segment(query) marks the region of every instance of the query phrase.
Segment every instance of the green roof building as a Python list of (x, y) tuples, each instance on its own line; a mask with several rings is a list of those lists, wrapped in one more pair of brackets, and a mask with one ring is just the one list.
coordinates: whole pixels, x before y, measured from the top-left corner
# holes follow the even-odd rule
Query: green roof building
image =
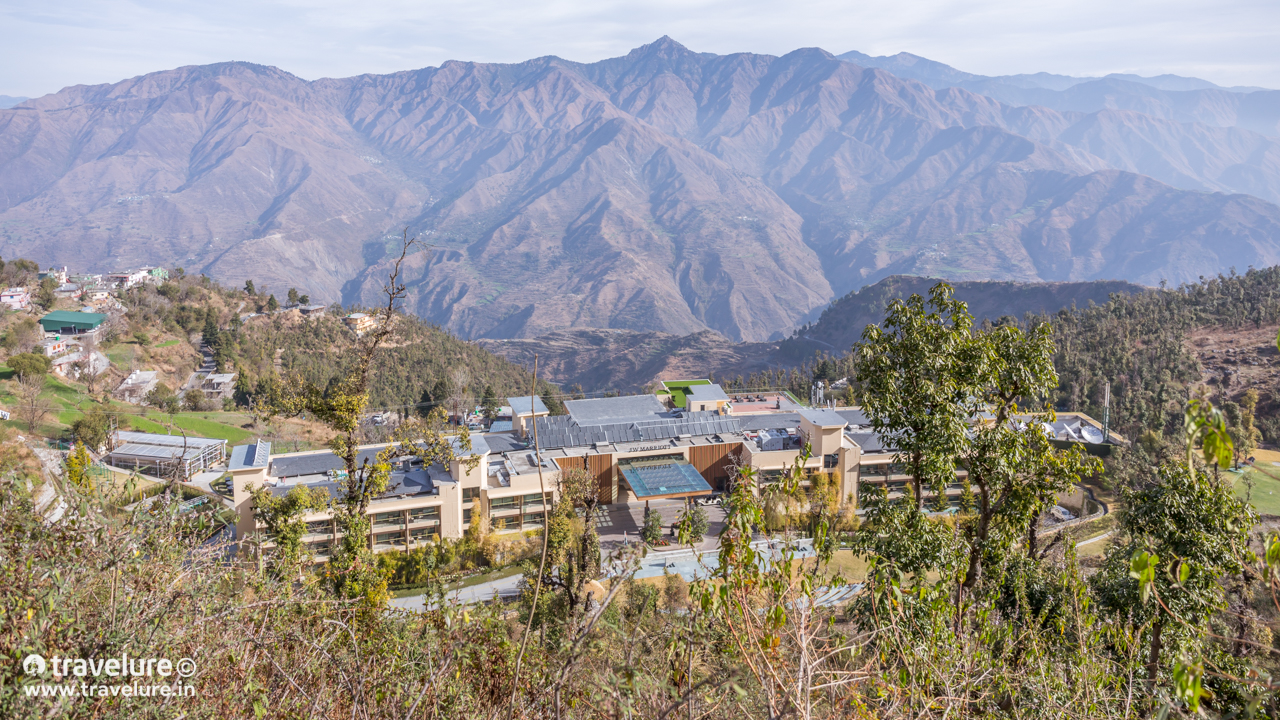
[(107, 319), (107, 315), (99, 313), (91, 313), (67, 311), (53, 311), (41, 318), (39, 322), (45, 332), (62, 334), (75, 335), (94, 331)]

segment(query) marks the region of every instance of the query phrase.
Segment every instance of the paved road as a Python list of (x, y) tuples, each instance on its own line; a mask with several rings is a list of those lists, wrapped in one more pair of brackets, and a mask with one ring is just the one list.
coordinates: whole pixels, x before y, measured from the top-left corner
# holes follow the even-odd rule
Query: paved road
[[(495, 595), (504, 598), (512, 598), (518, 595), (518, 587), (523, 575), (518, 574), (513, 576), (460, 589), (449, 593), (448, 597), (453, 599), (462, 604), (470, 604), (480, 602), (487, 602), (493, 599)], [(422, 612), (425, 608), (425, 594), (391, 599), (389, 605), (401, 609)]]
[[(708, 576), (718, 566), (718, 551), (693, 551), (686, 549), (666, 552), (649, 552), (642, 561), (640, 570), (633, 576), (638, 579), (663, 576), (664, 572), (681, 576), (688, 582)], [(496, 596), (507, 598), (516, 597), (522, 575), (508, 577), (475, 585), (452, 592), (449, 596), (464, 604), (490, 601)], [(782, 542), (762, 540), (752, 544), (761, 552), (761, 563), (778, 562), (783, 557)], [(419, 595), (390, 599), (389, 604), (394, 607), (408, 610), (421, 611), (425, 608), (425, 596)], [(811, 538), (794, 541), (793, 558), (798, 559), (814, 557)], [(843, 592), (821, 594), (818, 605), (835, 604), (846, 597)], [(772, 551), (765, 552), (772, 543)]]

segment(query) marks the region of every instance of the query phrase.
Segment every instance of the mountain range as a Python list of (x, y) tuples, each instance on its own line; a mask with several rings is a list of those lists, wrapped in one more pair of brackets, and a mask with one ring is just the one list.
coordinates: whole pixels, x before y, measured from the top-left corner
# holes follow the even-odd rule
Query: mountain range
[(108, 85), (77, 86), (0, 111), (0, 254), (101, 270), (141, 264), (180, 266), (233, 284), (249, 279), (278, 291), (293, 286), (327, 302), (374, 303), (404, 230), (429, 243), (409, 258), (407, 308), (467, 338), (528, 338), (568, 328), (612, 328), (679, 335), (713, 330), (735, 341), (778, 340), (817, 316), (831, 300), (896, 273), (966, 280), (1185, 282), (1234, 267), (1280, 264), (1280, 106), (1269, 91), (1167, 90), (1114, 78), (1031, 92), (1068, 93), (1099, 83), (1123, 83), (1166, 95), (1213, 93), (1240, 101), (1205, 120), (1194, 103), (1061, 107), (1024, 104), (955, 86), (940, 87), (807, 48), (781, 56), (695, 53), (666, 37), (621, 57), (584, 65), (550, 56), (516, 64), (455, 63), (399, 73), (306, 81), (275, 68), (238, 62), (179, 68)]

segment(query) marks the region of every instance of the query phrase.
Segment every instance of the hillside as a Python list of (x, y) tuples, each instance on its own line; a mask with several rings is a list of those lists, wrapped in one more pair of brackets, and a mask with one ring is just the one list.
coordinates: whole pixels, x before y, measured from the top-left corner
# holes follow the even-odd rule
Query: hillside
[[(925, 296), (938, 279), (906, 276), (893, 276), (834, 301), (815, 322), (801, 328), (790, 338), (779, 344), (783, 356), (805, 358), (816, 352), (845, 353), (860, 337), (864, 327), (883, 321), (886, 306), (892, 299), (904, 299), (915, 293)], [(956, 298), (966, 302), (977, 323), (1009, 316), (1020, 319), (1028, 313), (1051, 315), (1062, 309), (1107, 303), (1113, 293), (1132, 294), (1150, 290), (1127, 281), (1101, 281), (1070, 283), (959, 282), (952, 283)]]
[(1280, 255), (1280, 167), (1275, 140), (1237, 125), (1218, 127), (1121, 106), (1090, 112), (1010, 105), (960, 88), (938, 89), (808, 48), (782, 56), (695, 53), (664, 37), (621, 57), (584, 65), (549, 56), (512, 65), (449, 62), (437, 68), (309, 82), (274, 68), (234, 62), (157, 72), (111, 85), (72, 87), (0, 112), (0, 242), (33, 259), (103, 269), (145, 263), (181, 266), (236, 287), (249, 277), (272, 288), (296, 287), (325, 302), (372, 304), (385, 275), (388, 245), (406, 227), (435, 246), (411, 258), (409, 308), (464, 338), (529, 338), (568, 328), (610, 328), (681, 335), (712, 330), (734, 341), (781, 340), (833, 299), (894, 274), (934, 275), (957, 280), (1188, 282), (1236, 267), (1272, 265)]
[(563, 387), (579, 386), (586, 392), (612, 391), (639, 392), (655, 381), (705, 377), (710, 372), (726, 374), (746, 374), (766, 369), (774, 360), (778, 343), (735, 343), (716, 333), (708, 331), (681, 336), (666, 333), (619, 330), (579, 329), (558, 332), (534, 338), (501, 340), (481, 339), (477, 344), (526, 368), (532, 368), (534, 355), (538, 355), (540, 377)]
[[(169, 282), (132, 288), (119, 299), (101, 304), (110, 320), (96, 347), (110, 364), (92, 382), (67, 370), (45, 376), (39, 395), (28, 405), (41, 409), (29, 422), (18, 380), (8, 366), (0, 366), (0, 405), (12, 415), (0, 425), (28, 436), (64, 440), (84, 435), (75, 425), (89, 415), (98, 434), (111, 417), (122, 427), (161, 433), (184, 431), (237, 443), (258, 437), (293, 449), (322, 448), (332, 433), (310, 419), (264, 418), (253, 406), (256, 395), (269, 392), (283, 375), (295, 372), (321, 385), (344, 371), (354, 342), (336, 307), (329, 313), (304, 318), (296, 307), (272, 310), (274, 296), (224, 288), (207, 278), (175, 273)], [(396, 336), (375, 360), (370, 387), (370, 412), (424, 413), (437, 406), (469, 408), (492, 396), (500, 405), (504, 397), (529, 394), (533, 378), (525, 369), (415, 317), (399, 317)], [(0, 350), (5, 360), (32, 350), (40, 338), (34, 320), (45, 312), (35, 305), (27, 310), (0, 312)], [(124, 401), (113, 393), (125, 377), (133, 371), (156, 371), (158, 384), (140, 405)], [(210, 368), (237, 375), (233, 397), (207, 400), (198, 387)], [(12, 285), (35, 280), (26, 263), (11, 260), (0, 267), (0, 278)], [(536, 389), (557, 409), (557, 388), (542, 379)], [(81, 304), (59, 299), (50, 308), (79, 310)], [(67, 353), (81, 350), (73, 343)]]
[[(790, 339), (768, 343), (735, 343), (716, 333), (706, 332), (680, 336), (665, 333), (583, 329), (551, 333), (537, 338), (477, 341), (481, 346), (527, 368), (532, 366), (534, 353), (539, 354), (540, 376), (564, 387), (579, 385), (586, 391), (638, 391), (654, 381), (714, 375), (723, 379), (761, 377), (770, 370), (801, 368), (807, 373), (818, 372), (815, 355), (838, 357), (845, 354), (867, 324), (882, 322), (888, 301), (915, 293), (925, 294), (937, 279), (894, 275), (841, 298), (826, 308), (818, 320), (801, 328)], [(1148, 289), (1119, 280), (1069, 283), (955, 282), (956, 297), (969, 303), (977, 322), (1042, 313), (1052, 314), (1062, 309), (1106, 303), (1113, 293), (1138, 293)], [(784, 386), (791, 382), (790, 372), (771, 374), (766, 386)], [(808, 380), (791, 389), (806, 396)], [(823, 379), (834, 380), (844, 375), (837, 374)]]

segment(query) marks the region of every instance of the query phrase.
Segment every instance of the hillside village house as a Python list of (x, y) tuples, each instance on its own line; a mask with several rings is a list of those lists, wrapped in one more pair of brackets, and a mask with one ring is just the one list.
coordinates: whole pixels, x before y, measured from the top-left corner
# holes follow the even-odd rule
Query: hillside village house
[(0, 295), (0, 303), (13, 310), (19, 310), (26, 309), (30, 304), (30, 295), (26, 288), (20, 287), (12, 287), (4, 290)]
[(60, 268), (51, 267), (47, 270), (37, 272), (37, 280), (43, 280), (46, 278), (51, 278), (60, 285), (66, 283), (68, 279), (68, 268), (64, 266)]
[(201, 382), (201, 390), (208, 399), (222, 399), (232, 397), (235, 387), (236, 373), (211, 373)]
[(156, 371), (133, 370), (122, 382), (115, 391), (115, 396), (123, 401), (135, 404), (141, 404), (151, 390), (155, 388), (158, 382), (158, 375)]
[(361, 335), (376, 327), (378, 323), (378, 319), (376, 315), (360, 312), (347, 315), (343, 318), (342, 322), (357, 335)]
[(67, 342), (63, 339), (59, 337), (44, 339), (39, 346), (41, 353), (48, 357), (53, 358), (63, 354), (67, 351)]
[[(760, 484), (775, 482), (787, 468), (800, 461), (806, 443), (812, 449), (805, 470), (832, 473), (842, 499), (853, 501), (862, 482), (883, 486), (893, 497), (902, 494), (910, 477), (858, 408), (804, 408), (783, 395), (731, 396), (717, 385), (690, 395), (721, 403), (717, 410), (700, 410), (702, 400), (695, 400), (694, 408), (668, 408), (655, 394), (566, 401), (567, 415), (551, 416), (538, 397), (508, 398), (516, 425), (511, 432), (473, 434), (471, 452), (479, 466), (469, 471), (461, 460), (425, 468), (413, 457), (394, 458), (391, 490), (372, 502), (370, 545), (374, 550), (407, 549), (439, 538), (460, 538), (478, 512), (485, 514), (498, 532), (540, 528), (555, 496), (559, 471), (580, 467), (591, 476), (600, 502), (607, 504), (701, 497), (728, 490), (736, 466), (754, 466)], [(315, 487), (335, 496), (346, 471), (340, 459), (328, 451), (274, 454), (266, 442), (232, 449), (233, 500), (239, 516), (237, 531), (242, 538), (258, 531), (248, 487), (257, 486), (282, 494), (299, 485)], [(303, 542), (322, 561), (338, 537), (329, 512), (306, 516), (309, 531)], [(1049, 428), (1053, 432), (1100, 438), (1081, 429), (1098, 425), (1086, 416), (1074, 415)], [(946, 494), (952, 505), (957, 504), (965, 472), (961, 469)], [(386, 446), (361, 447), (360, 459), (371, 458)], [(530, 447), (535, 424), (540, 454)], [(547, 493), (539, 490), (539, 468)]]

